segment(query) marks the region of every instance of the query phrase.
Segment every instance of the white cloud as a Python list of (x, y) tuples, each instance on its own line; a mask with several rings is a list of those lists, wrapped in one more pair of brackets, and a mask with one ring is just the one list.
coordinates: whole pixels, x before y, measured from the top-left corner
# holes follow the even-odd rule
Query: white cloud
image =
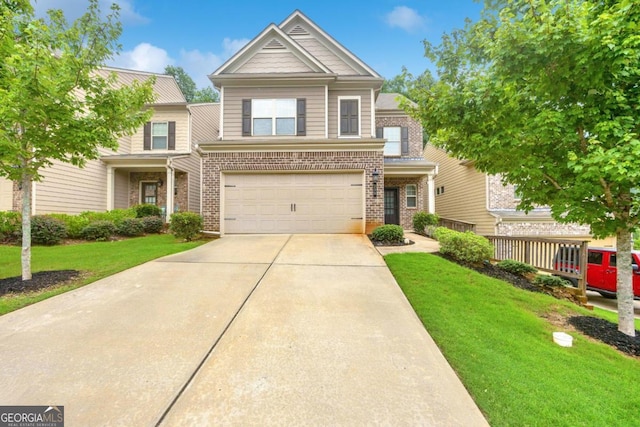
[(189, 50), (181, 49), (177, 58), (172, 58), (166, 50), (146, 42), (140, 43), (131, 50), (122, 52), (114, 60), (110, 61), (109, 65), (122, 68), (159, 73), (163, 73), (167, 65), (181, 66), (192, 78), (199, 89), (211, 85), (208, 75), (214, 71), (247, 43), (249, 39), (236, 39), (224, 38), (221, 46), (222, 52), (218, 54), (211, 52), (203, 52), (198, 49)]
[[(86, 12), (88, 4), (87, 0), (38, 0), (34, 5), (36, 16), (42, 17), (46, 15), (47, 10), (52, 9), (61, 9), (69, 23), (78, 18)], [(144, 24), (150, 21), (136, 11), (132, 0), (99, 0), (99, 7), (104, 17), (110, 13), (112, 3), (116, 3), (120, 8), (120, 21), (124, 24)]]
[(405, 6), (397, 6), (385, 16), (386, 23), (391, 27), (397, 27), (409, 32), (414, 32), (424, 28), (425, 22), (424, 18), (415, 10)]
[(174, 61), (164, 49), (152, 45), (145, 42), (137, 45), (133, 50), (121, 52), (119, 56), (112, 61), (112, 65), (118, 67), (142, 71), (160, 73), (164, 72), (164, 68), (168, 65), (174, 65)]

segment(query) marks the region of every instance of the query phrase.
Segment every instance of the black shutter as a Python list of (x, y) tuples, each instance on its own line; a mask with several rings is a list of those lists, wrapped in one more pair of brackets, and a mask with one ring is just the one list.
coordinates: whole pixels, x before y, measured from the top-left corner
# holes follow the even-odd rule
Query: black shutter
[(358, 135), (358, 100), (341, 100), (340, 107), (340, 135)]
[(404, 155), (408, 155), (409, 153), (409, 136), (408, 127), (402, 127), (401, 130), (401, 154)]
[(384, 136), (383, 137), (384, 132), (383, 131), (383, 127), (376, 127), (376, 138), (378, 138), (382, 139)]
[(298, 98), (297, 101), (297, 136), (306, 136), (306, 98)]
[(174, 121), (169, 121), (168, 124), (168, 150), (175, 150), (175, 128), (176, 122)]
[(146, 122), (144, 126), (143, 147), (144, 150), (151, 150), (151, 122)]
[(251, 126), (251, 99), (242, 99), (242, 136), (251, 136), (252, 131)]

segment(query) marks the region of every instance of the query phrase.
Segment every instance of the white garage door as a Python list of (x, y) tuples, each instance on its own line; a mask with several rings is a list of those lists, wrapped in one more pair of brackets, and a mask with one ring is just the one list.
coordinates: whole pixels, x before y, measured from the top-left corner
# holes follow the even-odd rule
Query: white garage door
[(364, 233), (363, 173), (305, 173), (293, 173), (291, 174), (224, 174), (224, 208), (223, 217), (225, 233)]

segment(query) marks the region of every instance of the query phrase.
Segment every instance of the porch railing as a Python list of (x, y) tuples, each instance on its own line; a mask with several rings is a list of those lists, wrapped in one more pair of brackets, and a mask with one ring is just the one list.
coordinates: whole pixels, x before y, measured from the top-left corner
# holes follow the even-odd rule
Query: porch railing
[(439, 226), (448, 228), (456, 231), (463, 232), (470, 231), (475, 232), (475, 227), (476, 227), (475, 223), (457, 220), (445, 218), (439, 218)]
[(582, 302), (586, 304), (586, 282), (588, 241), (578, 240), (564, 240), (544, 238), (500, 236), (485, 236), (494, 245), (494, 260), (499, 260), (511, 259), (529, 264), (540, 270), (570, 278), (575, 279)]

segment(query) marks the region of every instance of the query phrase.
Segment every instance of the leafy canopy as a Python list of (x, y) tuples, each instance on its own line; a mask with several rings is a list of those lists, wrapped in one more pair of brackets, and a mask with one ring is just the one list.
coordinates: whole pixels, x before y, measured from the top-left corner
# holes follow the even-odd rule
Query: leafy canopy
[(634, 229), (638, 224), (638, 184), (640, 180), (640, 29), (640, 9), (634, 0), (488, 0), (481, 20), (443, 37), (439, 47), (425, 42), (426, 55), (437, 64), (438, 78), (415, 80), (408, 97), (419, 104), (411, 112), (422, 121), (433, 143), (450, 151), (456, 157), (474, 160), (478, 169), (491, 174), (502, 174), (504, 180), (517, 185), (522, 194), (521, 208), (528, 210), (536, 204), (551, 206), (554, 217), (559, 221), (590, 224), (595, 235), (604, 236)]
[(182, 67), (167, 65), (165, 68), (164, 73), (174, 77), (187, 102), (194, 103), (218, 102), (219, 96), (217, 92), (213, 90), (213, 88), (209, 86), (199, 90), (193, 80)]

